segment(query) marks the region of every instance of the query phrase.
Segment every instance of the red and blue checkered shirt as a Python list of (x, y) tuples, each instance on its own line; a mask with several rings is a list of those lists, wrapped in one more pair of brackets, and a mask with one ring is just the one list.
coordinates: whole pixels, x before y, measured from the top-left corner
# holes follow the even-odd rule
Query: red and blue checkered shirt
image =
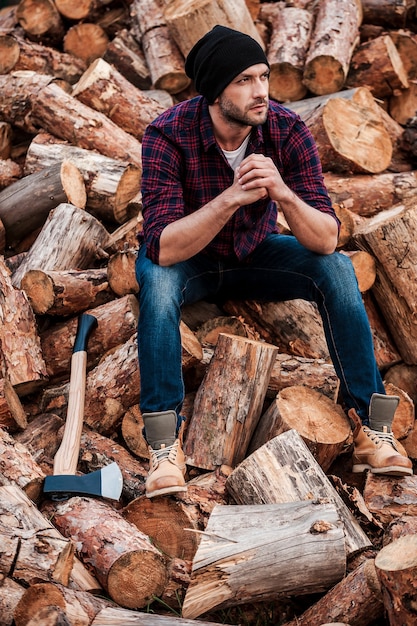
[[(163, 113), (147, 127), (142, 142), (142, 172), (143, 232), (140, 237), (140, 243), (146, 245), (147, 255), (153, 262), (158, 263), (160, 236), (166, 225), (197, 210), (232, 185), (234, 173), (215, 139), (207, 102), (204, 97), (198, 96), (174, 106)], [(305, 202), (318, 210), (331, 214), (337, 219), (323, 181), (322, 171), (316, 146), (309, 130), (298, 115), (275, 102), (270, 101), (267, 121), (263, 124), (253, 128), (246, 153), (261, 153), (273, 160), (286, 184)], [(214, 258), (226, 260), (241, 261), (257, 247), (268, 234), (278, 232), (276, 203), (267, 198), (239, 208), (224, 227), (202, 252)]]

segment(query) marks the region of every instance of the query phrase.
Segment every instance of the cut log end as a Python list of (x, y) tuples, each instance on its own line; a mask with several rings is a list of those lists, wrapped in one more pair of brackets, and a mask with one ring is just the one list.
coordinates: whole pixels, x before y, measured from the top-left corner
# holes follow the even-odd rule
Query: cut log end
[(323, 95), (337, 92), (341, 90), (344, 84), (346, 77), (341, 63), (331, 56), (322, 55), (314, 58), (307, 64), (304, 70), (303, 82), (308, 89), (313, 93), (317, 95)]

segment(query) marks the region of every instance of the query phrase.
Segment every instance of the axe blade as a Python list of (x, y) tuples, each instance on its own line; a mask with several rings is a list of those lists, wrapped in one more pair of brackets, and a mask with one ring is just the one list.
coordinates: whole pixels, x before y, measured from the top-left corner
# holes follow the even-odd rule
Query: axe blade
[(63, 500), (67, 499), (73, 495), (82, 495), (97, 496), (115, 500), (119, 500), (122, 491), (123, 483), (123, 479), (121, 471), (117, 463), (114, 462), (98, 470), (84, 475), (50, 475), (45, 478), (43, 490), (45, 494), (50, 494), (52, 500)]

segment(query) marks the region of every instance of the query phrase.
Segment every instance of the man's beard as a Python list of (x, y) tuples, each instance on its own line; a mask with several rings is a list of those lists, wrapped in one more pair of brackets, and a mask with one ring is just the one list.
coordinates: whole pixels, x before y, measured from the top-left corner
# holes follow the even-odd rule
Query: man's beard
[[(231, 101), (221, 95), (218, 100), (221, 115), (226, 122), (233, 125), (242, 127), (249, 126), (256, 126), (265, 122), (267, 118), (267, 109), (262, 117), (258, 116), (255, 120), (255, 114), (249, 110), (247, 112), (243, 111)], [(264, 100), (259, 99), (259, 101), (252, 103), (252, 107), (258, 104), (263, 104)]]

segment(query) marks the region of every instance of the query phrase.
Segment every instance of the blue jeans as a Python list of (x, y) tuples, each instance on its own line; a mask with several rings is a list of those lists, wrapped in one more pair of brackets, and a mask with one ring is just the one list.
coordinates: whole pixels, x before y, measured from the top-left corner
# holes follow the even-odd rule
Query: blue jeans
[(182, 305), (213, 298), (240, 300), (282, 301), (300, 298), (317, 304), (322, 319), (329, 352), (336, 372), (340, 380), (340, 390), (346, 410), (353, 407), (366, 424), (370, 397), (374, 392), (386, 393), (375, 359), (371, 331), (351, 261), (348, 257), (336, 252), (330, 255), (320, 255), (307, 250), (292, 236), (270, 234), (243, 263), (231, 263), (214, 260), (200, 254), (186, 261), (167, 267), (156, 265), (147, 258), (145, 246), (140, 247), (136, 263), (136, 277), (140, 287), (139, 296), (138, 350), (141, 382), (140, 403), (142, 412), (156, 412), (174, 409), (179, 415), (184, 397), (184, 387), (182, 375), (182, 353), (179, 326)]

